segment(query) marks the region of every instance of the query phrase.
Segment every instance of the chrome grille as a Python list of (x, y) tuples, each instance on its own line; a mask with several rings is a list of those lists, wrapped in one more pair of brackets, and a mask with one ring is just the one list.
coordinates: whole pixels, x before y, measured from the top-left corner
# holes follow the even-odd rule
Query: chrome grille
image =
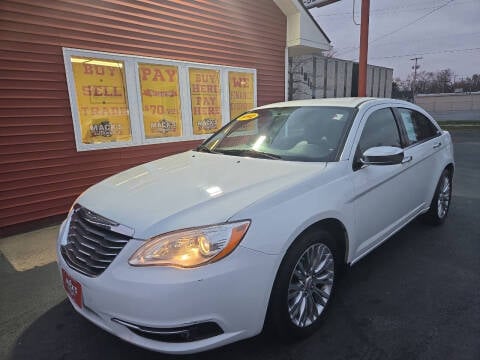
[(105, 218), (79, 205), (76, 205), (71, 218), (66, 245), (61, 247), (61, 252), (63, 257), (69, 266), (83, 274), (91, 277), (95, 277), (101, 274), (110, 264), (120, 252), (133, 235), (133, 230), (127, 227)]

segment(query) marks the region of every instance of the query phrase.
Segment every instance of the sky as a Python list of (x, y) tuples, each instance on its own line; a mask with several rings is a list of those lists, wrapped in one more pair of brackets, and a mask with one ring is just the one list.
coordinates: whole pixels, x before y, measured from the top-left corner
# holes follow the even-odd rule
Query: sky
[[(420, 66), (419, 70), (434, 71), (451, 68), (458, 79), (480, 72), (480, 0), (370, 0), (369, 40), (368, 63), (393, 68), (395, 78), (405, 79), (412, 71), (413, 62), (410, 58), (423, 57), (418, 63)], [(352, 17), (353, 0), (339, 0), (341, 1), (319, 8), (312, 9), (311, 13), (328, 36), (335, 51), (334, 57), (344, 59), (358, 61), (359, 32), (361, 27), (354, 24)], [(361, 0), (355, 0), (355, 20), (360, 23)]]

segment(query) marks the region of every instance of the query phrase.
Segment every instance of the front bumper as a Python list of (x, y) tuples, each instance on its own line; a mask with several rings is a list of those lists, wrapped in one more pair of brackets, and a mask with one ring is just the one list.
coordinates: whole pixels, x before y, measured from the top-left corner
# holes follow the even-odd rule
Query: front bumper
[[(131, 240), (103, 273), (97, 277), (92, 278), (81, 274), (69, 267), (60, 253), (60, 244), (67, 231), (60, 231), (57, 253), (59, 268), (64, 270), (82, 286), (82, 308), (71, 301), (76, 311), (103, 329), (131, 343), (151, 350), (177, 354), (193, 353), (217, 347), (256, 335), (262, 330), (271, 289), (275, 277), (277, 256), (266, 254), (239, 246), (234, 252), (219, 262), (192, 269), (182, 269), (166, 267), (133, 267), (128, 264), (128, 259), (144, 241)], [(140, 335), (123, 324), (127, 323), (146, 328), (162, 329), (180, 328), (208, 322), (217, 324), (222, 330), (222, 334), (200, 340), (185, 342), (172, 342), (160, 341)]]

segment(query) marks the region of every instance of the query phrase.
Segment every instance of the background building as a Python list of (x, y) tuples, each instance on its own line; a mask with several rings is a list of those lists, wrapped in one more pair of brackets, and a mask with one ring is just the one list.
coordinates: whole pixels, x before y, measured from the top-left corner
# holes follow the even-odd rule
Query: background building
[(76, 197), (89, 186), (115, 173), (138, 164), (192, 148), (245, 107), (285, 100), (286, 95), (287, 59), (291, 51), (302, 54), (329, 48), (329, 40), (298, 0), (179, 1), (77, 0), (2, 0), (0, 7), (0, 236), (41, 221), (62, 218)]
[[(358, 63), (350, 61), (328, 57), (316, 54), (311, 54), (307, 55), (296, 55), (289, 57), (289, 89), (288, 100), (294, 100), (320, 98), (358, 96)], [(393, 69), (377, 66), (367, 65), (367, 96), (376, 97), (391, 97), (392, 91), (392, 85)]]

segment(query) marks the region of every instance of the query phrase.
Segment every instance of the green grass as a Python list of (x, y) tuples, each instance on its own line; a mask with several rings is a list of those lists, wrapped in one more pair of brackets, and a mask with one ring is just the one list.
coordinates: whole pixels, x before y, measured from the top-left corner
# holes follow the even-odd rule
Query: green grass
[(463, 121), (445, 120), (438, 120), (437, 122), (442, 125), (480, 125), (480, 120), (468, 121)]
[(446, 120), (448, 121), (437, 121), (441, 128), (449, 130), (462, 129), (480, 129), (480, 120), (476, 121), (450, 121)]

